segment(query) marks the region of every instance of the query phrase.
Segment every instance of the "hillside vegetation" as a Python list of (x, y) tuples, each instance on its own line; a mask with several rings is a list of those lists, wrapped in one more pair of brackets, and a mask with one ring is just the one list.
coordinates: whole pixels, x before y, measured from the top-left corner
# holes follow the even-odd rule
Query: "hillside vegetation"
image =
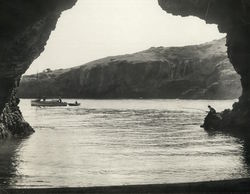
[(196, 99), (230, 99), (237, 98), (241, 92), (240, 79), (234, 70), (227, 57), (225, 43), (225, 38), (199, 45), (180, 47), (154, 47), (138, 53), (109, 57), (97, 60), (74, 68), (43, 72), (36, 75), (23, 76), (19, 90), (19, 96), (25, 98), (34, 98), (39, 96), (71, 98), (173, 98)]

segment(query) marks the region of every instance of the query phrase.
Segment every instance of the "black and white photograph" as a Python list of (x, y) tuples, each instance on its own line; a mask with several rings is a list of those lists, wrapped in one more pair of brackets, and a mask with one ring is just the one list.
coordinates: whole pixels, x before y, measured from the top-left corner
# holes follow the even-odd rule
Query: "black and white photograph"
[(154, 194), (177, 193), (250, 193), (250, 0), (0, 0), (0, 194)]

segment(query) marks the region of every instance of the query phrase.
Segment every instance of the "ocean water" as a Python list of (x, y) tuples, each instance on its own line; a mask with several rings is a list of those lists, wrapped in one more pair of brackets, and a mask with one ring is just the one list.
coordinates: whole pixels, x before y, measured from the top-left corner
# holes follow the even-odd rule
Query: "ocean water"
[[(64, 187), (147, 184), (170, 183), (191, 182), (249, 177), (249, 170), (243, 141), (223, 134), (209, 134), (199, 127), (202, 123), (207, 110), (207, 104), (213, 105), (218, 111), (230, 107), (234, 101), (179, 100), (78, 100), (82, 105), (78, 107), (58, 107), (42, 108), (30, 106), (30, 100), (21, 100), (20, 106), (26, 120), (33, 126), (36, 131), (33, 135), (23, 140), (9, 140), (0, 142), (0, 185), (8, 187)], [(67, 102), (74, 102), (73, 98)]]

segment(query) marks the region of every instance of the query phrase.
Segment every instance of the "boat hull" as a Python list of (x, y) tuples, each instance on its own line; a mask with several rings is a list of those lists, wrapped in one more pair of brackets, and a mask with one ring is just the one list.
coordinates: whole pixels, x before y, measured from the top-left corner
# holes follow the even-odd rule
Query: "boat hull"
[(67, 106), (67, 103), (65, 102), (49, 101), (31, 101), (31, 106), (46, 107), (56, 107)]
[(77, 104), (73, 103), (68, 103), (69, 106), (80, 106), (80, 103)]

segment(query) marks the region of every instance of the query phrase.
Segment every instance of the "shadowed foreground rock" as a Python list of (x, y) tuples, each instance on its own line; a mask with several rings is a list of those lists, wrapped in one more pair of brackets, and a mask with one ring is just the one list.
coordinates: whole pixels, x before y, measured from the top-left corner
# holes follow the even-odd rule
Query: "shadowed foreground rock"
[(250, 179), (238, 179), (240, 180), (217, 181), (205, 182), (177, 184), (148, 185), (122, 186), (100, 187), (72, 188), (68, 188), (34, 189), (12, 189), (2, 190), (2, 193), (15, 194), (34, 194), (32, 193), (41, 194), (83, 194), (154, 194), (177, 193), (246, 193), (250, 191)]
[(16, 90), (14, 89), (11, 95), (11, 97), (8, 103), (6, 104), (0, 117), (0, 138), (7, 138), (13, 136), (26, 136), (32, 134), (34, 131), (30, 125), (25, 121), (20, 110), (18, 106), (20, 100), (16, 97)]

